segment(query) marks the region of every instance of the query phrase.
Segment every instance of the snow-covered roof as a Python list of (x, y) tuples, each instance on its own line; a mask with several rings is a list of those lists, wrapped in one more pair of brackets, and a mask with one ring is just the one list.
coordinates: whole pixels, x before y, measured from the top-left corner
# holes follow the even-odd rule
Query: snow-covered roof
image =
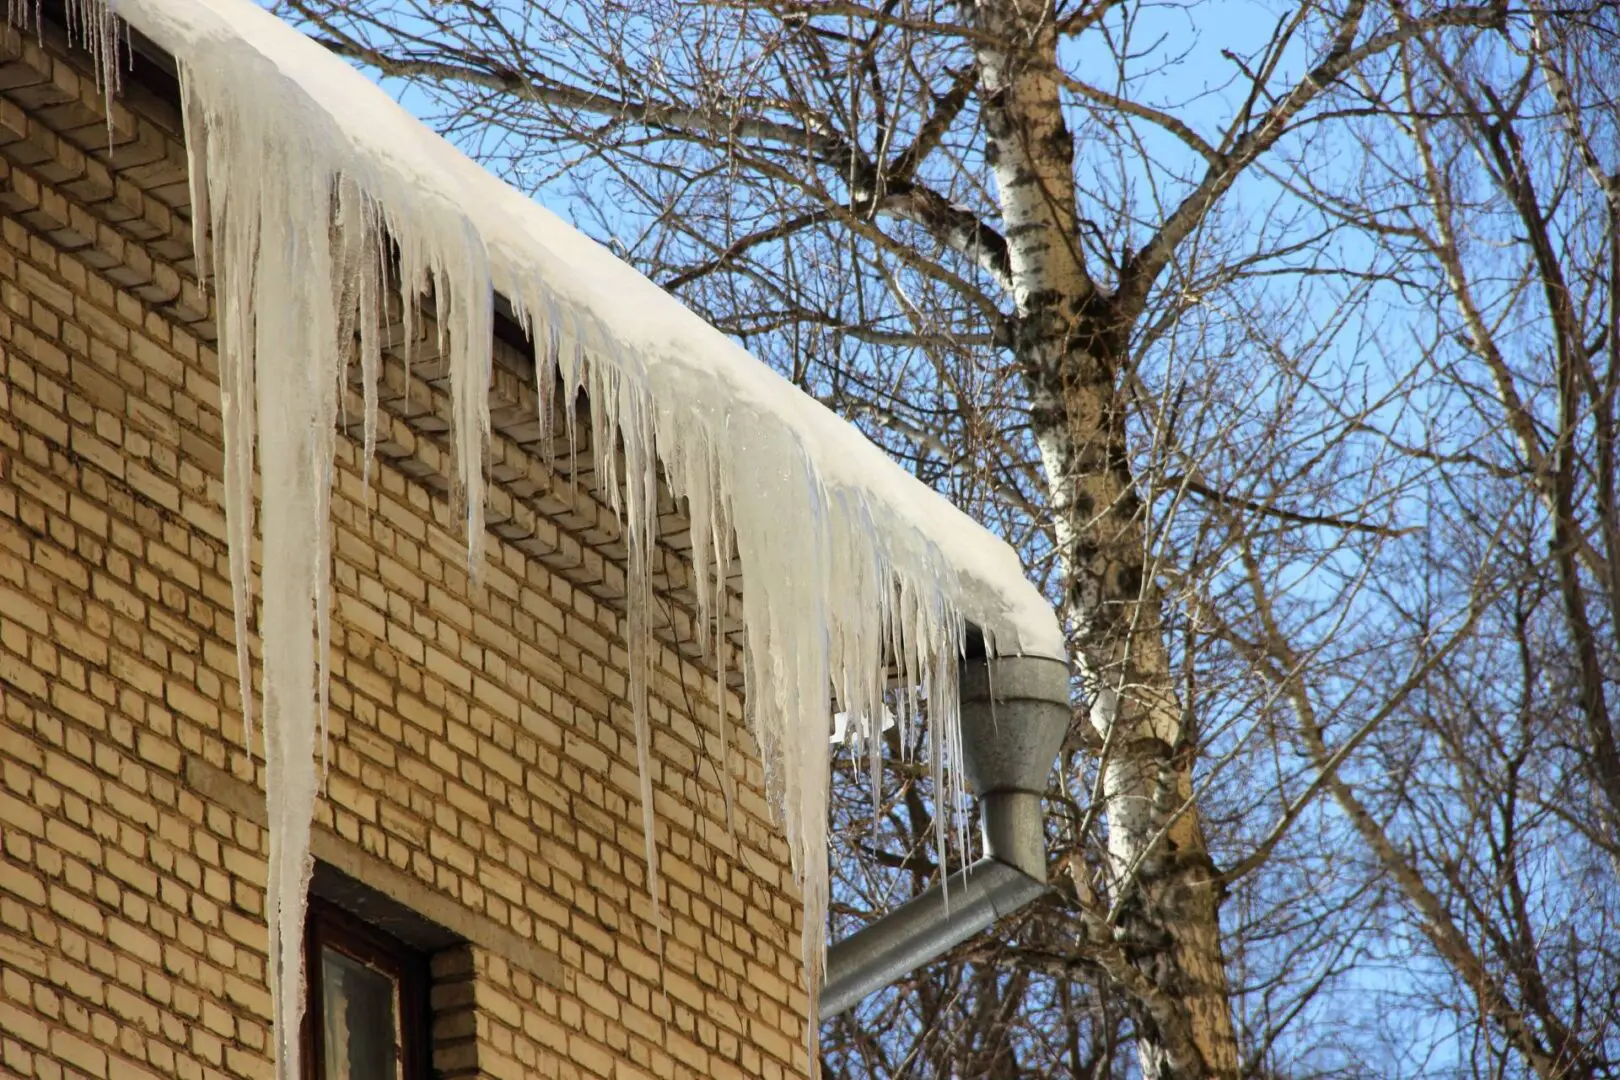
[(539, 315), (575, 325), (591, 352), (627, 367), (626, 375), (647, 386), (653, 397), (695, 406), (719, 417), (754, 413), (795, 434), (825, 489), (868, 505), (873, 527), (891, 536), (910, 531), (936, 548), (940, 584), (963, 616), (993, 635), (1001, 650), (1065, 656), (1063, 639), (1049, 602), (1027, 581), (1017, 556), (1007, 545), (904, 470), (847, 423), (760, 362), (627, 264), (531, 199), (499, 180), (417, 120), (370, 80), (298, 31), (246, 0), (119, 0), (116, 12), (175, 58), (193, 87), (207, 94), (228, 84), (240, 99), (293, 136), (303, 126), (310, 141), (331, 136), (342, 168), (358, 175), (390, 213), (432, 224), (436, 232), (470, 228), (487, 248), (489, 286), (519, 303), (541, 301)]
[[(630, 634), (646, 631), (646, 600), (635, 580), (656, 519), (656, 464), (690, 504), (700, 607), (722, 586), (733, 532), (743, 590), (750, 720), (783, 795), (788, 840), (804, 882), (807, 928), (824, 921), (828, 686), (843, 711), (880, 715), (887, 657), (895, 656), (928, 694), (935, 728), (953, 731), (955, 663), (965, 621), (980, 627), (996, 651), (1063, 657), (1065, 643), (1052, 611), (1009, 547), (896, 465), (860, 434), (606, 250), (469, 159), (414, 118), (362, 74), (248, 0), (117, 0), (116, 14), (173, 57), (180, 71), (192, 173), (194, 229), (216, 274), (226, 454), (226, 496), (240, 644), (246, 640), (255, 440), (262, 483), (266, 757), (282, 867), (271, 866), (273, 936), (294, 968), (297, 936), (277, 935), (302, 918), (296, 894), (314, 791), (306, 766), (324, 696), (310, 639), (326, 632), (327, 497), (311, 478), (330, 475), (338, 377), (347, 359), (337, 343), (360, 333), (362, 363), (376, 363), (379, 275), (389, 274), (385, 234), (397, 245), (399, 279), (419, 304), (430, 284), (452, 375), (453, 433), (473, 566), (483, 537), (482, 441), (488, 437), (493, 294), (506, 296), (539, 345), (539, 385), (585, 389), (610, 478), (615, 432), (624, 449), (617, 489), (631, 550)], [(93, 39), (108, 40), (98, 0), (71, 0)], [(807, 933), (807, 976), (819, 979), (820, 935)], [(645, 748), (645, 706), (636, 704), (639, 740)]]

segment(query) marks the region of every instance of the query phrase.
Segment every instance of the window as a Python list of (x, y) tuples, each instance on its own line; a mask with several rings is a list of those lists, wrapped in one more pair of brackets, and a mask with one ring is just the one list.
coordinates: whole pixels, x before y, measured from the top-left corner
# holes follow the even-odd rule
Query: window
[(429, 1073), (429, 975), (425, 956), (385, 932), (318, 897), (311, 897), (306, 936), (306, 975), (307, 993), (304, 1039), (305, 1074), (312, 1080), (427, 1080)]

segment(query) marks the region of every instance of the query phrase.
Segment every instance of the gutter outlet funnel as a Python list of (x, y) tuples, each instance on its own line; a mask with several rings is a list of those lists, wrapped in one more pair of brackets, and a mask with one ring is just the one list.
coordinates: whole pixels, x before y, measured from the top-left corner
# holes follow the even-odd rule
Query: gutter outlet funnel
[(960, 674), (962, 769), (968, 790), (978, 796), (984, 852), (981, 859), (829, 948), (820, 1004), (822, 1019), (837, 1015), (1043, 895), (1047, 890), (1042, 795), (1070, 724), (1069, 669), (1062, 660), (1015, 656), (964, 661)]

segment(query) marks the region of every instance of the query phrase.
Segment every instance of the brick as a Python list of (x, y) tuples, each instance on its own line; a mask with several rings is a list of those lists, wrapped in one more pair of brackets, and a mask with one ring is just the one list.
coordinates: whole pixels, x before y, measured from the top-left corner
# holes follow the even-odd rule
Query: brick
[(0, 789), (0, 823), (4, 824), (6, 831), (17, 830), (37, 838), (44, 836), (45, 824), (44, 816), (37, 807)]
[(153, 967), (159, 966), (162, 959), (162, 949), (159, 940), (150, 933), (120, 919), (112, 919), (107, 921), (107, 940), (110, 945)]
[(50, 631), (50, 619), (47, 607), (28, 595), (0, 583), (0, 618), (14, 622), (40, 635), (48, 635)]
[(52, 912), (73, 924), (97, 936), (104, 932), (105, 921), (99, 909), (93, 903), (58, 886), (51, 886), (49, 890), (49, 905)]
[(6, 1036), (18, 1039), (42, 1050), (49, 1047), (50, 1031), (44, 1020), (36, 1014), (26, 1011), (5, 995), (0, 995), (0, 1029)]
[(31, 296), (43, 301), (62, 315), (69, 316), (74, 312), (75, 297), (68, 287), (27, 262), (19, 262), (16, 269), (18, 285)]
[(14, 394), (11, 401), (11, 412), (16, 421), (24, 427), (41, 436), (49, 443), (58, 447), (66, 447), (69, 443), (69, 426), (64, 418), (35, 401), (21, 394)]

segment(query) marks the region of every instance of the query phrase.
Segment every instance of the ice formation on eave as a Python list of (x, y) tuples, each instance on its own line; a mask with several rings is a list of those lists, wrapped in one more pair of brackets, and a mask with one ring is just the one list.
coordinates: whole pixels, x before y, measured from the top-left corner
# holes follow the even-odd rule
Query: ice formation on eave
[[(882, 716), (886, 656), (894, 655), (927, 699), (948, 758), (954, 726), (955, 662), (968, 619), (1001, 651), (1063, 656), (1063, 642), (1053, 615), (1008, 548), (913, 479), (848, 427), (594, 243), (497, 180), (420, 125), (364, 77), (246, 0), (120, 0), (117, 13), (176, 59), (181, 75), (200, 261), (213, 265), (219, 326), (227, 523), (244, 711), (252, 724), (247, 645), (255, 454), (261, 479), (263, 709), (271, 843), (268, 900), (278, 1076), (295, 1078), (301, 991), (301, 935), (327, 682), (330, 498), (339, 390), (356, 335), (367, 386), (367, 450), (374, 430), (381, 299), (391, 279), (418, 306), (430, 290), (450, 363), (457, 502), (464, 509), (470, 568), (480, 561), (494, 292), (507, 296), (539, 345), (538, 386), (587, 394), (604, 485), (617, 497), (630, 551), (628, 614), (632, 699), (652, 862), (646, 700), (650, 595), (646, 572), (656, 525), (656, 464), (690, 505), (699, 607), (712, 608), (728, 572), (731, 536), (743, 581), (748, 715), (774, 783), (805, 902), (805, 963), (812, 994), (819, 981), (825, 913), (829, 698), (853, 716)], [(83, 26), (106, 28), (105, 17), (89, 6)], [(623, 475), (615, 476), (614, 432), (622, 444)]]

